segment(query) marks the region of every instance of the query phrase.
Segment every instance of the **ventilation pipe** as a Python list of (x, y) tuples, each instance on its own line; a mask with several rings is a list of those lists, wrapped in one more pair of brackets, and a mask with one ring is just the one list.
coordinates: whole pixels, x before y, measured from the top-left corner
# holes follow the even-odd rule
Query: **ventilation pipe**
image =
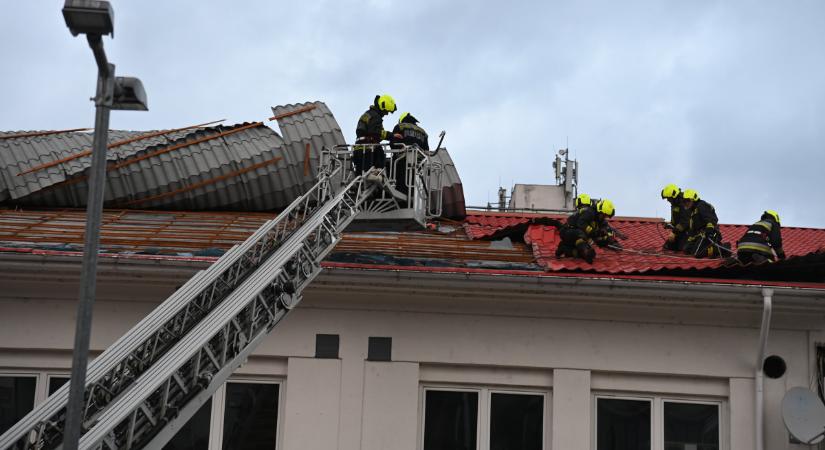
[(763, 368), (767, 347), (767, 343), (771, 317), (773, 289), (767, 288), (762, 288), (763, 302), (763, 310), (760, 337), (755, 372), (755, 450), (764, 450), (764, 396), (763, 391), (764, 375)]

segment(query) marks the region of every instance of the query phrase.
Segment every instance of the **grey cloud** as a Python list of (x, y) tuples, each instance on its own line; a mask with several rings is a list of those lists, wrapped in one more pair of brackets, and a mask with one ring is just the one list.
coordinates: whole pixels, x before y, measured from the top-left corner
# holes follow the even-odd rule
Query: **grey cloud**
[[(764, 208), (778, 209), (787, 225), (825, 226), (825, 211), (813, 206), (825, 162), (823, 119), (825, 112), (825, 4), (815, 1), (788, 3), (699, 1), (695, 2), (513, 2), (428, 0), (414, 3), (380, 1), (250, 2), (229, 7), (223, 2), (114, 2), (117, 21), (116, 38), (105, 43), (120, 73), (141, 76), (148, 89), (151, 113), (113, 113), (113, 127), (140, 129), (174, 127), (225, 117), (232, 121), (261, 120), (271, 104), (320, 99), (328, 103), (351, 140), (356, 119), (379, 91), (394, 94), (401, 110), (412, 110), (433, 135), (445, 128), (471, 204), (483, 204), (502, 182), (552, 183), (551, 154), (569, 138), (571, 149), (581, 162), (582, 190), (614, 199), (620, 214), (661, 217), (666, 209), (657, 192), (668, 181), (695, 188), (714, 204), (723, 222), (752, 222)], [(88, 98), (94, 87), (94, 66), (85, 42), (70, 37), (59, 15), (60, 2), (25, 2), (0, 20), (6, 62), (1, 75), (4, 103), (0, 116), (3, 129), (62, 128), (89, 125), (94, 117)]]

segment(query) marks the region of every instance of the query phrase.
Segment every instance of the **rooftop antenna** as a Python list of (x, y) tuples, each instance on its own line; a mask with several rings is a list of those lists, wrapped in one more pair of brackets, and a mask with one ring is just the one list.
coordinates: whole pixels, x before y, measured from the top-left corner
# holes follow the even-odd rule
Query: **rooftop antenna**
[(825, 406), (815, 393), (804, 387), (794, 387), (785, 394), (781, 404), (781, 412), (784, 423), (789, 432), (798, 440), (809, 445), (821, 442), (825, 436)]

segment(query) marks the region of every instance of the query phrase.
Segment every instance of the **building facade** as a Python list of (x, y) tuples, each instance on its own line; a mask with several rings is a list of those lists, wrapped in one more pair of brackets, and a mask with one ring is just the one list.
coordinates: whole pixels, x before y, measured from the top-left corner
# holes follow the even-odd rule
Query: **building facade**
[[(792, 442), (782, 423), (779, 404), (790, 387), (809, 386), (818, 377), (817, 352), (825, 339), (825, 291), (822, 286), (629, 277), (418, 267), (367, 266), (333, 261), (305, 293), (304, 301), (280, 324), (233, 377), (174, 438), (166, 448), (373, 449), (703, 449), (745, 450), (755, 448), (755, 369), (766, 285), (771, 285), (773, 309), (767, 353), (781, 356), (788, 366), (784, 376), (764, 381), (765, 449), (809, 448)], [(7, 427), (69, 377), (80, 257), (68, 253), (0, 253), (0, 387), (0, 425)], [(92, 340), (93, 352), (102, 351), (208, 262), (195, 258), (122, 255), (102, 258)]]

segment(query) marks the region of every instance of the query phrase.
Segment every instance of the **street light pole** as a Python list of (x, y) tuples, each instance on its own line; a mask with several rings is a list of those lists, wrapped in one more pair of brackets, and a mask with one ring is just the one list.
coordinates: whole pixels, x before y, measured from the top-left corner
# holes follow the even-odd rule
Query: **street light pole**
[(98, 256), (100, 228), (105, 187), (106, 171), (106, 155), (110, 114), (114, 91), (114, 65), (108, 63), (100, 35), (87, 35), (88, 42), (94, 54), (98, 67), (98, 75), (96, 95), (94, 99), (96, 110), (92, 158), (86, 216), (85, 234), (79, 299), (77, 314), (71, 377), (67, 407), (63, 446), (63, 450), (77, 450), (81, 433), (85, 402), (84, 398), (90, 341), (93, 308), (96, 291), (96, 272)]
[(68, 27), (73, 35), (85, 34), (94, 55), (98, 70), (98, 76), (95, 101), (96, 110), (91, 167), (89, 177), (84, 246), (71, 375), (63, 434), (63, 450), (77, 450), (82, 433), (86, 404), (86, 382), (93, 310), (96, 293), (96, 277), (101, 220), (104, 197), (107, 161), (106, 156), (110, 113), (111, 109), (124, 110), (147, 110), (146, 94), (139, 79), (128, 77), (115, 77), (115, 66), (108, 62), (103, 45), (102, 36), (108, 34), (113, 36), (113, 11), (108, 1), (96, 0), (67, 0), (62, 11)]

